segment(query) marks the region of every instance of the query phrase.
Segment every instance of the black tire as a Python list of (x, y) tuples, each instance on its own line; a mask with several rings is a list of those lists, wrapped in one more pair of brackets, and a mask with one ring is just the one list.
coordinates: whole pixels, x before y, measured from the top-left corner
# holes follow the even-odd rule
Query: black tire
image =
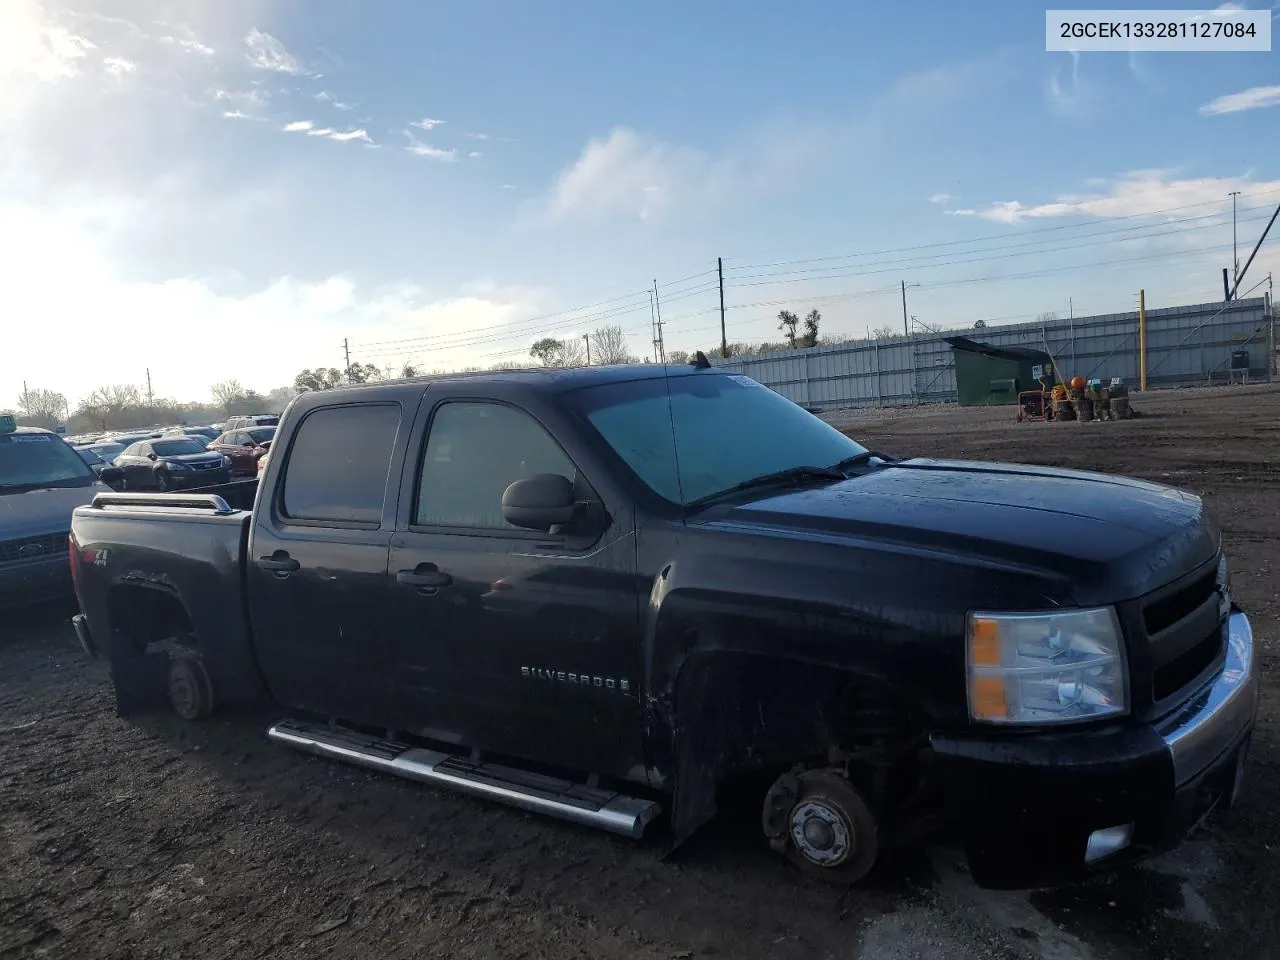
[[(831, 771), (809, 771), (799, 775), (799, 789), (788, 817), (788, 841), (785, 855), (806, 875), (835, 885), (852, 886), (862, 880), (873, 868), (879, 852), (879, 828), (875, 817), (857, 790), (843, 777)], [(808, 830), (820, 835), (814, 843), (802, 839)], [(805, 825), (814, 822), (814, 829)]]
[(171, 660), (168, 677), (168, 699), (173, 712), (182, 719), (192, 721), (204, 719), (213, 712), (214, 701), (212, 684), (199, 655), (187, 653), (176, 656)]

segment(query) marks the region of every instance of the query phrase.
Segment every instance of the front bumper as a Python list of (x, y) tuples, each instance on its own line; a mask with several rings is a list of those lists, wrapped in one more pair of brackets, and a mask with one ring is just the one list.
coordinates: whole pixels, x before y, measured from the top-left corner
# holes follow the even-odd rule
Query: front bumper
[(187, 489), (218, 485), (230, 481), (230, 471), (226, 468), (220, 468), (215, 470), (198, 470), (175, 472), (168, 472), (169, 481), (174, 489)]
[(1010, 737), (934, 736), (933, 745), (949, 807), (961, 826), (971, 873), (979, 886), (1022, 889), (1068, 882), (1173, 847), (1213, 812), (1227, 809), (1238, 795), (1258, 698), (1252, 626), (1243, 612), (1233, 611), (1227, 623), (1228, 641), (1224, 667), (1214, 680), (1172, 714), (1153, 725)]
[(64, 547), (60, 554), (44, 557), (37, 561), (10, 564), (0, 567), (0, 609), (12, 609), (51, 600), (70, 597), (74, 593), (69, 561)]

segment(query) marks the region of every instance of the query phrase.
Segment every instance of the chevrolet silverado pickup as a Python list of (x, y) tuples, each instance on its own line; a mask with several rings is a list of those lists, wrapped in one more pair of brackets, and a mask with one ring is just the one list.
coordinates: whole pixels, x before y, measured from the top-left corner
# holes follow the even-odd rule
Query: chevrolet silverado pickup
[(974, 880), (992, 888), (1060, 883), (1168, 848), (1238, 795), (1257, 706), (1251, 623), (1233, 603), (1219, 527), (1197, 495), (1115, 476), (1005, 464), (897, 458), (873, 452), (759, 382), (714, 368), (700, 355), (687, 368), (646, 365), (442, 376), (303, 393), (284, 414), (268, 465), (230, 501), (221, 487), (181, 494), (103, 493), (73, 514), (71, 551), (81, 613), (73, 621), (85, 649), (109, 659), (120, 714), (166, 706), (192, 720), (229, 701), (263, 697), (281, 711), (267, 736), (283, 745), (637, 838), (657, 819), (673, 850), (715, 814), (727, 791), (756, 790), (763, 839), (803, 872), (844, 884), (863, 878), (886, 847), (915, 840), (945, 821), (960, 830)]

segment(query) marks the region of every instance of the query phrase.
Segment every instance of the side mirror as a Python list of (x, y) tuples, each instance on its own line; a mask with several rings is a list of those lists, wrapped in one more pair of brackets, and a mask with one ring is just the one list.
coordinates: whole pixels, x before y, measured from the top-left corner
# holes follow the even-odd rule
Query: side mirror
[(252, 439), (243, 441), (242, 446), (247, 448), (251, 448), (256, 445)]
[(150, 453), (146, 456), (149, 460), (154, 461), (158, 459), (156, 453)]
[(98, 473), (98, 478), (107, 485), (115, 489), (124, 481), (125, 474), (123, 469), (115, 466), (105, 466)]
[(502, 494), (502, 508), (504, 519), (513, 526), (548, 532), (551, 528), (571, 523), (577, 512), (572, 482), (565, 477), (557, 474), (540, 474), (511, 483)]

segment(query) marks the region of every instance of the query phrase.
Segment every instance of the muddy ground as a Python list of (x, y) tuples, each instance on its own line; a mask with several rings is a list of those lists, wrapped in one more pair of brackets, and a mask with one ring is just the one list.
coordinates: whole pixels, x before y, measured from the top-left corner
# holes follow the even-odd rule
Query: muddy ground
[(0, 621), (0, 958), (36, 956), (79, 958), (428, 957), (664, 958), (863, 957), (872, 960), (1015, 958), (1175, 960), (1280, 956), (1280, 743), (1277, 739), (1277, 567), (1280, 562), (1280, 390), (1239, 388), (1151, 395), (1134, 403), (1147, 416), (1120, 424), (1015, 424), (1009, 411), (916, 410), (840, 416), (850, 434), (887, 453), (1002, 459), (1112, 471), (1180, 485), (1205, 495), (1224, 522), (1238, 593), (1259, 634), (1264, 697), (1243, 799), (1229, 824), (1211, 828), (1170, 855), (1082, 887), (1026, 894), (980, 892), (967, 880), (956, 847), (946, 838), (883, 865), (864, 887), (850, 892), (805, 884), (758, 844), (751, 816), (719, 823), (670, 863), (657, 840), (634, 843), (292, 753), (264, 741), (268, 714), (225, 717), (194, 726), (160, 716), (127, 723), (115, 717), (104, 668), (81, 653), (65, 624), (67, 609), (43, 609)]

